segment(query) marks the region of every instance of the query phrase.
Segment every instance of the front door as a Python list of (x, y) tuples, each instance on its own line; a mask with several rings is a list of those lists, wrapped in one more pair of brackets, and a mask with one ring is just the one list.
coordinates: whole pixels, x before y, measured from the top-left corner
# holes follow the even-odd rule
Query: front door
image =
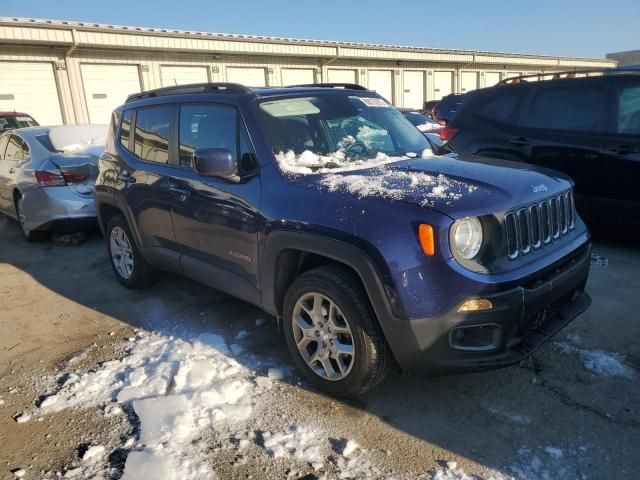
[[(182, 254), (181, 264), (186, 273), (210, 285), (249, 301), (256, 301), (258, 293), (258, 256), (257, 237), (261, 222), (258, 212), (261, 189), (260, 178), (255, 171), (255, 156), (246, 131), (237, 109), (233, 106), (214, 104), (185, 104), (180, 106), (179, 121), (179, 162), (173, 169), (169, 188), (172, 193), (172, 218), (177, 243)], [(194, 169), (194, 155), (197, 149), (224, 148), (229, 150), (237, 161), (239, 178), (235, 181), (217, 178), (199, 176)]]

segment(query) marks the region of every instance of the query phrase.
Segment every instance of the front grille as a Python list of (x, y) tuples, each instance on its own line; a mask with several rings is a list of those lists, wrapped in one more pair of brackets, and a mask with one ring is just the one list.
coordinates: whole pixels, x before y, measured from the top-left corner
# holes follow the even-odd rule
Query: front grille
[(509, 259), (513, 260), (521, 255), (525, 255), (553, 242), (573, 229), (575, 225), (575, 206), (572, 192), (568, 191), (514, 211), (507, 212), (504, 218), (504, 228), (506, 236), (507, 254)]

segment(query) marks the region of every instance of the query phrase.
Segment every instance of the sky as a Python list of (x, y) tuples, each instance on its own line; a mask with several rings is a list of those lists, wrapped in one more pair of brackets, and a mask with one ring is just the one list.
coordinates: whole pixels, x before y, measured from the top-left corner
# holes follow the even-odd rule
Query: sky
[(609, 52), (640, 49), (640, 0), (528, 0), (484, 0), (480, 1), (460, 0), (421, 1), (417, 0), (370, 0), (363, 2), (352, 0), (322, 0), (315, 2), (288, 0), (251, 1), (183, 0), (164, 1), (124, 0), (1, 0), (0, 16), (71, 20), (100, 23), (177, 29), (182, 30), (262, 35), (327, 40), (334, 40), (444, 48), (602, 58)]

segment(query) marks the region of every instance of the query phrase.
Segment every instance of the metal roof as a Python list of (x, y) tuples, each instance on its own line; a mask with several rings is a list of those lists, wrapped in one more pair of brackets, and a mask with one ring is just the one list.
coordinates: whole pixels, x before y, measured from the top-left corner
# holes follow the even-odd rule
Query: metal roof
[(615, 65), (616, 61), (582, 57), (571, 57), (547, 55), (523, 54), (511, 52), (497, 52), (410, 46), (355, 42), (291, 38), (285, 37), (221, 33), (194, 31), (104, 24), (88, 22), (10, 17), (0, 17), (0, 25), (22, 27), (38, 27), (68, 30), (75, 30), (92, 31), (104, 33), (110, 32), (137, 35), (146, 35), (200, 39), (217, 39), (242, 42), (259, 42), (277, 43), (289, 45), (303, 45), (329, 47), (344, 47), (374, 50), (461, 55), (487, 55), (516, 58), (545, 59), (563, 61), (601, 62)]

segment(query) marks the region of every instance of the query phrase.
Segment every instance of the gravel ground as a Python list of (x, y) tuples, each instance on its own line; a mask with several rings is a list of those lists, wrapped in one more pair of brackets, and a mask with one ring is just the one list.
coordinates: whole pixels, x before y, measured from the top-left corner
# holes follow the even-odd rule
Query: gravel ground
[[(80, 246), (58, 247), (49, 242), (29, 244), (21, 240), (16, 223), (0, 217), (0, 478), (55, 478), (58, 473), (69, 478), (120, 478), (129, 453), (139, 447), (140, 420), (131, 405), (123, 405), (122, 413), (111, 415), (103, 402), (46, 412), (37, 406), (71, 377), (98, 371), (110, 360), (126, 358), (140, 341), (150, 335), (192, 341), (186, 332), (210, 331), (240, 345), (245, 353), (236, 357), (252, 390), (251, 412), (239, 427), (201, 428), (190, 443), (210, 473), (220, 478), (416, 478), (457, 479), (476, 478), (640, 479), (640, 276), (640, 249), (618, 241), (596, 241), (594, 252), (601, 257), (593, 268), (587, 289), (593, 298), (592, 308), (543, 348), (529, 365), (484, 373), (439, 378), (393, 375), (373, 392), (351, 402), (337, 401), (313, 390), (295, 375), (273, 322), (256, 326), (256, 319), (268, 317), (254, 307), (176, 276), (163, 275), (149, 291), (131, 293), (114, 280), (100, 235), (94, 234)], [(105, 446), (103, 461), (88, 467), (86, 457), (93, 445)], [(268, 380), (269, 368), (277, 368), (282, 380)], [(279, 450), (286, 436), (294, 445)]]

